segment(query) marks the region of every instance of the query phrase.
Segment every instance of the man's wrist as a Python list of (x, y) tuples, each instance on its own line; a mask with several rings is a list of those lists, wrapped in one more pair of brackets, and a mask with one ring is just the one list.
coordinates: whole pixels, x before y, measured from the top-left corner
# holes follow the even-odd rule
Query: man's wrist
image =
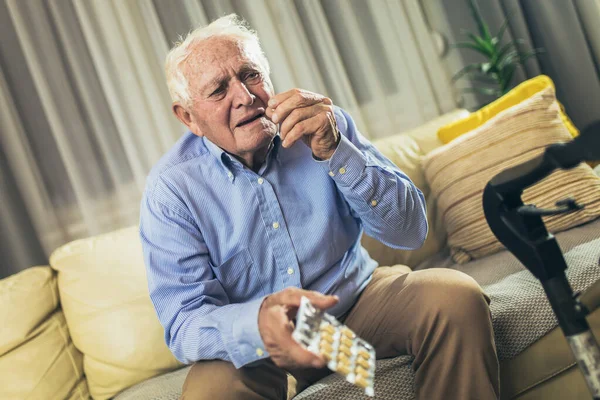
[(330, 149), (324, 154), (320, 154), (318, 155), (313, 152), (312, 154), (314, 159), (318, 161), (326, 161), (330, 159), (333, 155), (337, 149), (341, 140), (341, 134), (337, 128), (336, 126), (336, 130), (337, 134), (335, 134), (336, 138), (334, 143), (331, 149)]

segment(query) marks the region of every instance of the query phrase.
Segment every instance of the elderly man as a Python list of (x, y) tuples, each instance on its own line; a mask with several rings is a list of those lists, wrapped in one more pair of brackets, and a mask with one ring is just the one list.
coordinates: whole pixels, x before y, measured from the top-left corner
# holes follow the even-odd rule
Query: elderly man
[(405, 266), (379, 267), (360, 244), (363, 231), (395, 249), (419, 248), (427, 235), (424, 197), (412, 182), (359, 133), (351, 117), (325, 97), (298, 88), (275, 95), (269, 76), (269, 66), (255, 34), (234, 16), (227, 16), (193, 32), (170, 51), (165, 65), (175, 116), (190, 129), (151, 170), (142, 203), (140, 228), (151, 298), (164, 329), (167, 345), (180, 361), (193, 364), (183, 387), (183, 399), (287, 399), (328, 373), (323, 359), (302, 348), (291, 337), (294, 315), (302, 295), (342, 320), (360, 336), (374, 345), (379, 358), (413, 354), (418, 399), (493, 399), (499, 396), (498, 366), (487, 299), (473, 279), (455, 271), (441, 269), (412, 272)]

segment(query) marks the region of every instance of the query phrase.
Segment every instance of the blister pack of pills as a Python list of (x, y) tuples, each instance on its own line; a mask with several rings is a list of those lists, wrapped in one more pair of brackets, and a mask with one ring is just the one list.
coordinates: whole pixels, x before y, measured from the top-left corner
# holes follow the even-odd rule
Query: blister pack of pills
[(313, 353), (322, 355), (328, 363), (328, 368), (344, 376), (347, 381), (363, 388), (368, 396), (374, 396), (375, 354), (374, 348), (368, 343), (359, 337), (350, 329), (341, 323), (334, 317), (314, 307), (306, 297), (302, 297), (300, 306), (297, 313), (295, 330), (292, 335), (297, 342)]

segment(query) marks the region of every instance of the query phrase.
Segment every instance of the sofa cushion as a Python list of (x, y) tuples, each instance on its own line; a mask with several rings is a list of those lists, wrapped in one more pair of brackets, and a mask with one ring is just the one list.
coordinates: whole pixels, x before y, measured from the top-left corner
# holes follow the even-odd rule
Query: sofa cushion
[[(445, 261), (446, 265), (471, 275), (482, 285), (492, 299), (491, 307), (495, 330), (497, 334), (497, 347), (502, 359), (500, 364), (503, 375), (501, 393), (504, 400), (510, 394), (525, 393), (524, 399), (542, 398), (552, 400), (571, 398), (565, 393), (574, 395), (583, 391), (564, 385), (582, 383), (579, 371), (569, 369), (573, 363), (572, 356), (562, 348), (552, 357), (553, 363), (546, 363), (538, 354), (557, 352), (554, 348), (557, 333), (556, 322), (541, 286), (509, 252), (503, 251), (486, 258), (462, 265), (452, 263), (450, 259)], [(598, 261), (600, 254), (600, 220), (555, 235), (569, 264), (568, 276), (575, 289), (584, 291), (584, 302), (591, 310), (600, 306), (600, 284), (594, 284), (600, 276)], [(376, 399), (414, 399), (414, 376), (411, 356), (402, 356), (394, 358), (378, 360), (375, 384)], [(116, 396), (115, 400), (147, 398), (149, 393), (157, 393), (156, 398), (162, 400), (174, 400), (179, 398), (188, 369), (186, 368), (141, 383)], [(339, 375), (333, 374), (318, 382), (296, 396), (294, 400), (355, 399), (365, 399), (363, 391), (347, 382)], [(535, 365), (535, 370), (519, 369), (519, 377), (505, 373), (515, 365)], [(557, 384), (554, 374), (557, 367), (565, 370), (566, 375)], [(540, 351), (530, 352), (528, 346), (532, 344), (531, 348), (537, 347), (539, 342), (544, 344)], [(436, 267), (427, 260), (417, 268)], [(594, 332), (600, 338), (600, 323)], [(553, 392), (547, 388), (557, 386), (561, 389)], [(519, 364), (510, 362), (516, 355)], [(521, 389), (526, 385), (530, 385), (533, 380), (527, 391)], [(545, 340), (547, 331), (551, 340)]]
[(163, 329), (156, 315), (149, 296), (141, 247), (137, 226), (125, 229), (71, 243), (56, 250), (50, 258), (51, 266), (58, 271), (58, 286), (62, 305), (74, 343), (84, 356), (84, 368), (91, 394), (96, 399), (107, 399), (126, 388), (151, 377), (181, 367), (164, 342)]
[[(501, 171), (529, 160), (542, 153), (546, 145), (572, 139), (559, 118), (559, 108), (552, 88), (547, 88), (516, 106), (502, 112), (482, 126), (431, 152), (424, 160), (425, 177), (437, 202), (438, 212), (442, 215), (448, 238), (448, 243), (454, 260), (461, 263), (499, 251), (503, 246), (494, 236), (488, 226), (483, 213), (482, 200), (483, 189), (489, 180)], [(583, 210), (573, 213), (544, 217), (549, 230), (558, 232), (594, 219), (600, 216), (600, 181), (588, 165), (582, 164), (572, 169), (557, 171), (542, 181), (524, 191), (523, 198), (525, 203), (533, 203), (543, 208), (553, 208), (556, 201), (572, 196), (586, 206)]]
[(0, 340), (0, 399), (89, 399), (89, 393), (83, 373), (83, 365), (82, 354), (76, 349), (71, 340), (65, 319), (60, 307), (55, 274), (48, 266), (30, 268), (0, 281)]
[(430, 191), (423, 173), (422, 160), (425, 155), (432, 150), (442, 145), (437, 136), (437, 129), (442, 125), (468, 115), (468, 111), (459, 109), (443, 115), (416, 128), (402, 133), (374, 141), (373, 143), (379, 150), (402, 170), (424, 194), (426, 199), (429, 231), (426, 241), (420, 249), (409, 251), (393, 249), (364, 234), (361, 242), (371, 256), (382, 265), (394, 265), (399, 264), (414, 266), (440, 250), (445, 244), (446, 235), (441, 220), (436, 212), (435, 204), (431, 196)]
[(191, 366), (189, 366), (175, 371), (152, 378), (137, 384), (116, 395), (112, 400), (137, 400), (141, 399), (164, 400), (178, 400), (181, 396), (184, 383)]

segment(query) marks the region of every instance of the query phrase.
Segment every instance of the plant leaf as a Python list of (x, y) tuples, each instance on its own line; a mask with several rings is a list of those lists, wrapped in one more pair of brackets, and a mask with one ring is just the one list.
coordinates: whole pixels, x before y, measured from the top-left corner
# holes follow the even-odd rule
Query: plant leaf
[(488, 51), (484, 48), (483, 48), (478, 44), (470, 42), (460, 42), (462, 43), (458, 43), (451, 45), (451, 47), (456, 48), (462, 48), (471, 49), (487, 57), (489, 57)]
[(491, 57), (493, 56), (495, 48), (494, 47), (491, 43), (490, 41), (487, 41), (481, 37), (478, 36), (471, 33), (467, 35), (484, 50), (486, 56)]
[(480, 83), (491, 84), (496, 84), (500, 86), (500, 83), (498, 79), (498, 75), (495, 73), (484, 73), (480, 71), (470, 71), (463, 74), (462, 76), (467, 78)]
[(543, 49), (535, 49), (528, 52), (519, 54), (519, 61), (522, 65), (523, 64), (530, 58), (537, 55), (537, 54), (541, 54), (545, 52)]
[(496, 36), (494, 37), (497, 39), (498, 43), (501, 42), (502, 39), (505, 32), (508, 27), (508, 23), (509, 19), (507, 15), (507, 17), (504, 21)]
[(487, 74), (491, 69), (493, 65), (492, 64), (488, 62), (489, 63), (482, 63), (481, 65), (481, 69), (482, 73)]
[(474, 19), (477, 24), (479, 32), (481, 37), (487, 41), (491, 41), (491, 37), (489, 29), (482, 16), (476, 0), (468, 0), (468, 5)]
[(502, 74), (503, 83), (501, 85), (502, 94), (506, 93), (506, 92), (510, 87), (514, 74), (517, 65), (516, 64), (512, 64), (503, 69)]
[(510, 42), (505, 45), (498, 51), (497, 56), (497, 61), (502, 59), (502, 58), (508, 50), (509, 50), (513, 47), (517, 48), (515, 42)]
[(508, 52), (498, 61), (498, 69), (501, 70), (512, 64), (513, 64), (519, 60), (519, 54), (517, 50), (512, 50)]
[(474, 63), (469, 65), (468, 65), (463, 68), (456, 73), (452, 78), (452, 81), (456, 81), (465, 75), (465, 74), (476, 71), (482, 71), (483, 67), (483, 63)]

